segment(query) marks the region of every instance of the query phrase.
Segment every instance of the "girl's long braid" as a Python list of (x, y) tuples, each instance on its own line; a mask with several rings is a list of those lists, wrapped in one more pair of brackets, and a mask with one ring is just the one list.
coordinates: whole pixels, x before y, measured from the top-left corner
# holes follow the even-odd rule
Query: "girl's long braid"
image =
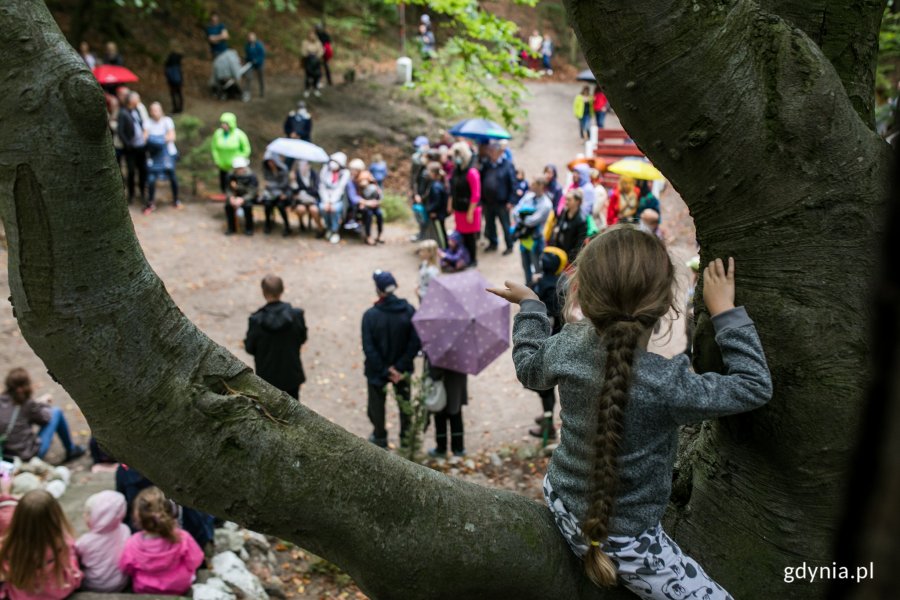
[(593, 240), (579, 254), (573, 289), (568, 296), (566, 314), (570, 313), (576, 299), (584, 315), (593, 325), (605, 348), (603, 379), (598, 401), (597, 427), (591, 443), (594, 453), (590, 485), (590, 505), (581, 526), (591, 546), (584, 560), (587, 574), (596, 585), (609, 586), (616, 584), (617, 569), (612, 559), (602, 551), (602, 545), (609, 535), (609, 524), (619, 490), (618, 461), (637, 348), (642, 336), (647, 335), (673, 305), (674, 269), (663, 244), (655, 237), (628, 226), (615, 226)]
[(585, 559), (586, 572), (595, 584), (603, 586), (615, 585), (616, 580), (616, 568), (609, 556), (603, 552), (600, 546), (608, 537), (608, 525), (619, 486), (618, 459), (631, 380), (635, 353), (639, 337), (646, 329), (639, 321), (616, 321), (605, 329), (606, 355), (602, 388), (600, 394), (597, 428), (594, 440), (594, 460), (592, 473), (591, 502), (582, 530), (592, 543)]

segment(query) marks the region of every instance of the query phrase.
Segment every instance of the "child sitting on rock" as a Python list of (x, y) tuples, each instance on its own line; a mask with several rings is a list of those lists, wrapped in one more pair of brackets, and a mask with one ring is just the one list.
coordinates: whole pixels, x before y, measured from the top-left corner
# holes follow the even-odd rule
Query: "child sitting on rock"
[(127, 509), (127, 504), (124, 494), (111, 490), (105, 490), (90, 496), (85, 503), (85, 521), (90, 531), (77, 539), (76, 548), (84, 573), (82, 588), (88, 591), (113, 593), (122, 591), (128, 583), (128, 578), (118, 567), (119, 560), (132, 533), (124, 521)]
[(204, 554), (194, 539), (178, 526), (173, 514), (175, 507), (174, 503), (167, 499), (161, 490), (154, 486), (142, 490), (135, 499), (133, 520), (141, 530), (131, 536), (127, 542), (119, 562), (119, 570), (132, 577), (132, 589), (135, 594), (185, 595), (190, 589), (196, 570), (204, 560)]
[(59, 504), (51, 494), (44, 490), (37, 489), (26, 493), (18, 503), (0, 553), (0, 580), (5, 582), (5, 595), (10, 600), (61, 600), (72, 594), (81, 584), (83, 574), (79, 567), (70, 526)]

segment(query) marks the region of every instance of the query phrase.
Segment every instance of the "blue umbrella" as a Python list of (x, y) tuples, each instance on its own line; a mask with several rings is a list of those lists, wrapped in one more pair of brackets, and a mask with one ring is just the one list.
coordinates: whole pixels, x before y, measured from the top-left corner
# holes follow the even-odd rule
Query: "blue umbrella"
[(495, 139), (510, 139), (511, 135), (500, 125), (492, 121), (484, 119), (466, 119), (456, 124), (450, 131), (451, 135), (473, 139), (477, 141), (483, 141)]

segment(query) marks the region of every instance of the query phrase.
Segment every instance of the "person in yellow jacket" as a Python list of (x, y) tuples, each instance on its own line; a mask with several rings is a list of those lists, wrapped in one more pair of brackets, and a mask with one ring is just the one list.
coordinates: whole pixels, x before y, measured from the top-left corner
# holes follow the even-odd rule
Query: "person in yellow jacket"
[(235, 158), (240, 157), (249, 158), (251, 154), (251, 147), (247, 135), (237, 127), (237, 116), (230, 112), (224, 112), (220, 118), (220, 126), (213, 135), (211, 149), (213, 160), (219, 170), (220, 191), (225, 192), (227, 184), (228, 175), (232, 168), (232, 163)]
[(579, 94), (576, 95), (573, 104), (573, 113), (579, 123), (579, 127), (581, 139), (588, 139), (590, 134), (590, 127), (593, 111), (593, 99), (588, 86), (584, 86)]

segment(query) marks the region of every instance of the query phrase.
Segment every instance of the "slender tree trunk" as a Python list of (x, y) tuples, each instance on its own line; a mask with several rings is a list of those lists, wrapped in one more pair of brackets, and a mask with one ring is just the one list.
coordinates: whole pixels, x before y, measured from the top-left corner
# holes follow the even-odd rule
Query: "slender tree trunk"
[[(787, 19), (748, 0), (725, 2), (653, 0), (630, 4), (611, 0), (568, 0), (569, 15), (593, 70), (630, 135), (684, 197), (695, 220), (704, 262), (720, 256), (736, 256), (739, 303), (747, 306), (758, 327), (773, 375), (776, 397), (763, 410), (706, 424), (682, 463), (690, 470), (687, 502), (668, 513), (669, 532), (738, 598), (818, 598), (823, 590), (822, 582), (789, 586), (781, 582), (785, 568), (806, 564), (831, 566), (835, 533), (868, 377), (869, 278), (876, 262), (875, 240), (881, 229), (890, 150), (869, 128), (845, 90), (861, 78), (841, 76), (870, 70), (873, 46), (860, 54), (860, 63), (837, 70), (816, 43)], [(701, 316), (696, 339), (698, 369), (715, 371), (721, 364), (708, 319)], [(875, 39), (879, 19), (869, 13), (853, 18), (858, 44)], [(855, 9), (879, 11), (881, 7), (863, 3)], [(796, 1), (798, 10), (818, 3)]]

